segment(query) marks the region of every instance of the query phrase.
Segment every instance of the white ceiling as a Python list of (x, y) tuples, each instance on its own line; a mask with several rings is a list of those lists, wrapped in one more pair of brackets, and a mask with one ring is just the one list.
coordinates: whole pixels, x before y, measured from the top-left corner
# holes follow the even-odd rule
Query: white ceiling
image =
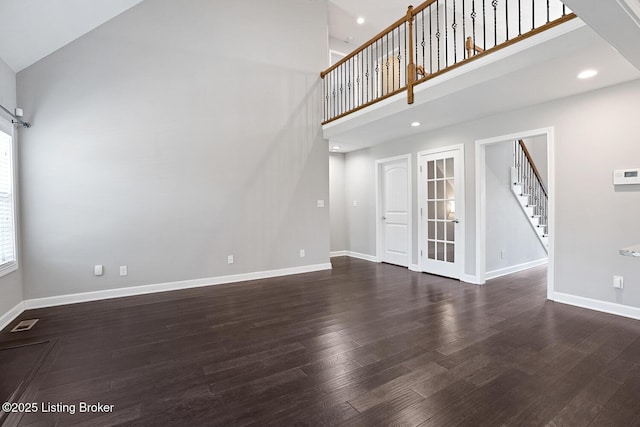
[(142, 1), (143, 0), (0, 0), (0, 56), (14, 71), (18, 72), (48, 55)]

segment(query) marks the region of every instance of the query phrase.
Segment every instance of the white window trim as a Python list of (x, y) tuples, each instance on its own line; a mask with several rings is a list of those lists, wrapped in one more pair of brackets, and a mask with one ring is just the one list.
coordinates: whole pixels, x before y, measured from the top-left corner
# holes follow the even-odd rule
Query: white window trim
[(11, 137), (11, 158), (12, 166), (11, 171), (13, 205), (12, 203), (13, 211), (13, 220), (14, 224), (13, 231), (15, 260), (0, 267), (0, 278), (18, 270), (19, 266), (18, 254), (19, 252), (18, 248), (17, 229), (18, 228), (17, 221), (17, 211), (16, 207), (17, 199), (16, 195), (17, 191), (16, 178), (16, 164), (17, 164), (15, 156), (15, 134), (13, 125), (4, 118), (0, 117), (0, 131), (1, 131), (7, 134)]

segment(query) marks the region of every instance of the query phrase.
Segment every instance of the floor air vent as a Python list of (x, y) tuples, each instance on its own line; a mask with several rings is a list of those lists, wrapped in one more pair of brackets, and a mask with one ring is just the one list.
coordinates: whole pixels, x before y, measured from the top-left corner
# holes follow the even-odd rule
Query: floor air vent
[(12, 332), (19, 332), (26, 331), (32, 329), (34, 325), (38, 322), (39, 319), (29, 319), (31, 320), (26, 320), (22, 321), (15, 326), (11, 331)]

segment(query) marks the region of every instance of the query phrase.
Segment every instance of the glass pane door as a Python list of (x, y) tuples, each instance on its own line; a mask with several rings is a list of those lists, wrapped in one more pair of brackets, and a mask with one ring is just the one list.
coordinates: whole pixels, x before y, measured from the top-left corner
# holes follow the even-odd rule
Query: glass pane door
[(444, 159), (432, 160), (427, 161), (427, 259), (455, 263), (455, 198), (454, 161), (453, 157)]
[(463, 243), (460, 226), (461, 208), (464, 199), (461, 189), (463, 185), (462, 154), (461, 149), (457, 149), (431, 154), (421, 155), (421, 197), (420, 195), (422, 232), (421, 239), (421, 270), (430, 273), (459, 278)]

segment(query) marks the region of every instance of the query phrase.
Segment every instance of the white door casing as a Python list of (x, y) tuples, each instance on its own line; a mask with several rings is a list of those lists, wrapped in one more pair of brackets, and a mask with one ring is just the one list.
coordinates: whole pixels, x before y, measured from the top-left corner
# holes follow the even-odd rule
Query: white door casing
[(379, 261), (393, 264), (408, 267), (411, 261), (411, 205), (410, 201), (411, 192), (410, 155), (376, 161), (376, 190), (377, 206), (376, 210), (377, 216), (377, 257)]
[(476, 141), (475, 146), (476, 218), (476, 275), (475, 279), (478, 284), (484, 284), (486, 279), (486, 195), (486, 147), (491, 144), (546, 135), (547, 146), (548, 174), (548, 231), (549, 238), (548, 243), (547, 292), (547, 299), (555, 301), (555, 285), (554, 281), (555, 269), (555, 137), (554, 127), (549, 127), (515, 133)]
[(464, 146), (455, 146), (419, 153), (418, 159), (419, 169), (418, 173), (419, 183), (418, 211), (420, 228), (419, 233), (419, 263), (420, 271), (458, 279), (463, 277), (465, 247), (464, 209)]

